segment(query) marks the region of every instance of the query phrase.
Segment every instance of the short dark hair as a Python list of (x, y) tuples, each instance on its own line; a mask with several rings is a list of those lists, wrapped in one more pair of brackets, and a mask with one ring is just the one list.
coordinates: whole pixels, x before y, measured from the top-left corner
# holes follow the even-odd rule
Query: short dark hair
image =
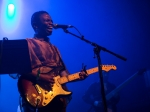
[(38, 23), (39, 19), (39, 17), (43, 14), (50, 14), (48, 12), (44, 11), (38, 11), (34, 13), (33, 14), (31, 18), (31, 24), (33, 29), (35, 30), (34, 25), (34, 24)]

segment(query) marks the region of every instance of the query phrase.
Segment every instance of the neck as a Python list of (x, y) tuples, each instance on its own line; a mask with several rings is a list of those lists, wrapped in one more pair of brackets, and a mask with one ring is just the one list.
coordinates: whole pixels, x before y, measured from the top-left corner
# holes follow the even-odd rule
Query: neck
[(45, 36), (38, 34), (34, 34), (34, 38), (38, 38), (37, 39), (49, 42), (49, 38), (46, 36)]

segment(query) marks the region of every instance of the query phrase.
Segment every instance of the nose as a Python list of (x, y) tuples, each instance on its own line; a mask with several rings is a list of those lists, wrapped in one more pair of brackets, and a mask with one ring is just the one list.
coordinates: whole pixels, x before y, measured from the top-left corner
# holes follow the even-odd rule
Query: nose
[(52, 22), (48, 22), (48, 25), (53, 25), (53, 23)]

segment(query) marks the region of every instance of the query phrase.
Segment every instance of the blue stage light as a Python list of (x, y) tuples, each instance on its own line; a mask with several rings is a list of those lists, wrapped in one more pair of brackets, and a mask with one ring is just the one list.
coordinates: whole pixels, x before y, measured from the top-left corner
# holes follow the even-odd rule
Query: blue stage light
[(3, 0), (0, 5), (0, 31), (2, 28), (3, 33), (2, 31), (3, 35), (14, 33), (16, 30), (17, 32), (17, 29), (20, 23), (22, 11), (22, 0)]
[(9, 4), (7, 8), (7, 12), (8, 18), (13, 18), (15, 14), (15, 8), (14, 4)]

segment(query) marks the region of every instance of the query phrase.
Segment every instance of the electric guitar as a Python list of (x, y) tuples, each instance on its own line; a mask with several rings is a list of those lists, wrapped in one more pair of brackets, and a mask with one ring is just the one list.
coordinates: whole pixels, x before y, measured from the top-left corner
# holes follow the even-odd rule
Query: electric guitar
[[(33, 81), (23, 78), (19, 78), (18, 83), (18, 87), (19, 93), (25, 97), (25, 98), (32, 106), (37, 107), (42, 107), (47, 105), (57, 96), (61, 95), (66, 96), (71, 94), (71, 92), (67, 91), (64, 90), (61, 85), (66, 83), (72, 81), (76, 80), (80, 78), (79, 73), (80, 72), (78, 72), (71, 75), (60, 77), (59, 75), (53, 78), (55, 82), (52, 87), (48, 88), (47, 89), (47, 85), (40, 83), (36, 83)], [(103, 70), (107, 72), (112, 69), (112, 70), (116, 70), (117, 69), (115, 65), (102, 65), (102, 70)], [(98, 72), (98, 67), (96, 67), (86, 70), (86, 71), (88, 75), (92, 74), (96, 72)], [(57, 68), (56, 70), (58, 70)], [(48, 86), (50, 86), (49, 84)]]

